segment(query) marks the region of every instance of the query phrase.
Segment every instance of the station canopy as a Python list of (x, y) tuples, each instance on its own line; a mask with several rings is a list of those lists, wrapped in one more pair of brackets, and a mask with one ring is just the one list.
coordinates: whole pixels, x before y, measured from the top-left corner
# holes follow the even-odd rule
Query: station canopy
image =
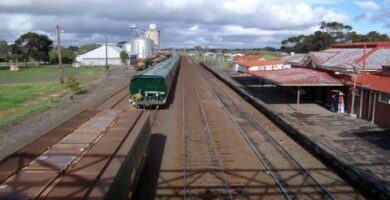
[(289, 68), (291, 69), (270, 70), (248, 71), (247, 73), (260, 78), (267, 81), (279, 86), (294, 86), (298, 87), (305, 86), (345, 86), (345, 77), (339, 75), (335, 75), (333, 72), (329, 72), (321, 71), (313, 69), (305, 68)]

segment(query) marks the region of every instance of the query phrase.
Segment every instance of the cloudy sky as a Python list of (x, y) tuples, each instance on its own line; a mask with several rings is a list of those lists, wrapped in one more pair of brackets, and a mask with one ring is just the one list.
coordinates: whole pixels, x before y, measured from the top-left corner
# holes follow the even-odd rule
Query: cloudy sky
[(150, 23), (155, 23), (161, 31), (161, 42), (163, 48), (172, 47), (192, 47), (197, 45), (213, 47), (232, 48), (246, 48), (272, 46), (279, 47), (281, 40), (293, 35), (310, 33), (317, 29), (320, 21), (339, 21), (353, 26), (356, 32), (365, 33), (374, 30), (384, 33), (390, 33), (390, 0), (374, 0), (370, 1), (358, 0), (354, 1), (350, 0), (216, 0), (210, 1), (200, 0), (72, 0), (0, 0), (0, 40), (12, 41), (25, 32), (32, 31), (46, 34), (54, 40), (55, 27), (58, 23), (63, 29), (62, 39), (64, 46), (92, 43), (102, 43), (106, 33), (112, 43), (130, 39), (129, 25), (136, 22), (141, 28), (146, 29)]

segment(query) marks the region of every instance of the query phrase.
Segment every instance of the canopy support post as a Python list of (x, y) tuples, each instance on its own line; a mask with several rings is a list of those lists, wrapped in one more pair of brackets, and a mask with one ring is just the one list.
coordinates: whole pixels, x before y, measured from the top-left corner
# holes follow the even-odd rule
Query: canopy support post
[(300, 87), (297, 87), (297, 105), (296, 110), (299, 111), (300, 103)]

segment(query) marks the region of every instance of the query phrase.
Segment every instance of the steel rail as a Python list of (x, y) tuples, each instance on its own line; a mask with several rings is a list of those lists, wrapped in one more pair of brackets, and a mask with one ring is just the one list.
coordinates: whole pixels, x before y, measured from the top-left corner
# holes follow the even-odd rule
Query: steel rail
[[(244, 115), (252, 122), (252, 124), (256, 126), (261, 133), (265, 136), (267, 140), (271, 142), (286, 159), (292, 164), (299, 168), (298, 170), (308, 177), (313, 181), (314, 181), (314, 184), (321, 188), (321, 189), (330, 199), (335, 200), (337, 199), (334, 195), (327, 190), (326, 187), (316, 180), (298, 161), (289, 153), (272, 137), (270, 133), (266, 130), (255, 120), (253, 116), (251, 116), (248, 112), (244, 110), (240, 104), (236, 102), (236, 100), (223, 88), (217, 84), (216, 85), (226, 94), (230, 97), (230, 99), (239, 110)], [(215, 97), (219, 100), (220, 104), (222, 105), (225, 112), (228, 116), (233, 122), (233, 123), (238, 129), (240, 133), (244, 133), (244, 131), (240, 128), (231, 115), (226, 106), (218, 95), (217, 93), (207, 81), (206, 82), (204, 78), (202, 80), (208, 85), (210, 90), (214, 93)], [(245, 137), (243, 138), (247, 138), (250, 139), (246, 142), (251, 142), (250, 147), (254, 146), (253, 142), (245, 133)], [(199, 72), (201, 71), (198, 68)]]
[[(192, 86), (195, 92), (195, 95), (203, 117), (203, 121), (206, 126), (206, 130), (205, 133), (207, 141), (211, 148), (214, 155), (217, 160), (217, 165), (219, 165), (216, 169), (219, 173), (220, 171), (221, 178), (226, 189), (228, 195), (227, 199), (233, 199), (233, 194), (226, 177), (224, 170), (223, 164), (214, 142), (211, 134), (211, 130), (209, 125), (208, 120), (201, 102), (198, 91), (194, 83)], [(193, 84), (195, 81), (193, 77), (194, 76), (190, 76)], [(188, 57), (187, 60), (189, 60)], [(191, 65), (191, 63), (188, 64)]]
[[(184, 78), (182, 77), (180, 78), (183, 78), (182, 83), (182, 98), (183, 108), (182, 106), (183, 111), (182, 113), (183, 119), (183, 123), (184, 143), (184, 170), (183, 168), (184, 174), (184, 199), (188, 199), (188, 179), (187, 175), (188, 163), (188, 158), (187, 160), (188, 153), (187, 149), (188, 143), (188, 134), (187, 127), (186, 114), (187, 114), (186, 110), (187, 108), (185, 90), (186, 82)], [(182, 68), (180, 71), (184, 76), (184, 72)]]
[[(109, 96), (93, 107), (94, 108), (96, 109), (97, 108), (102, 105), (106, 102), (108, 101), (115, 96), (119, 94), (119, 93), (129, 87), (127, 86), (129, 85), (124, 85), (126, 86), (122, 87), (114, 93)], [(126, 94), (126, 95), (119, 100), (119, 101), (114, 104), (114, 106), (111, 106), (111, 108), (118, 104), (119, 102), (125, 98), (128, 94)]]

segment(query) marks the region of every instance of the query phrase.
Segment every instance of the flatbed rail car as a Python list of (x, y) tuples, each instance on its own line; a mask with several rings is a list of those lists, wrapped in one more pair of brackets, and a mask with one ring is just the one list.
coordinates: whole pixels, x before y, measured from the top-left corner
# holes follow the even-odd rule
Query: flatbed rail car
[(154, 106), (158, 107), (166, 104), (170, 91), (171, 90), (179, 67), (180, 55), (173, 55), (171, 58), (167, 59), (144, 71), (138, 73), (130, 77), (130, 86), (129, 84), (130, 97), (129, 102), (138, 107), (141, 106), (145, 107)]
[[(0, 183), (0, 200), (25, 200), (29, 199), (42, 200), (97, 200), (104, 199), (127, 200), (132, 198), (140, 178), (148, 153), (150, 137), (150, 113), (139, 110), (102, 110), (83, 117), (88, 117), (68, 134), (47, 148), (37, 157), (33, 158), (19, 169), (6, 177)], [(31, 154), (24, 153), (26, 158)]]

